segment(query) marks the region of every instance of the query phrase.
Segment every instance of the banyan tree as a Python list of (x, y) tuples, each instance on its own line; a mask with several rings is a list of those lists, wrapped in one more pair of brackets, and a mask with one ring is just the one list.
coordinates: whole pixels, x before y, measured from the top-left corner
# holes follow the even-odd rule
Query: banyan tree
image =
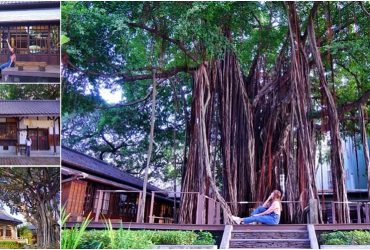
[[(326, 134), (330, 142), (330, 166), (333, 183), (333, 201), (337, 202), (335, 216), (338, 223), (350, 222), (341, 136), (341, 125), (347, 114), (355, 115), (356, 123), (359, 118), (362, 137), (366, 142), (366, 113), (363, 108), (367, 104), (370, 95), (358, 78), (356, 79), (362, 87), (361, 93), (355, 101), (339, 104), (334, 82), (335, 68), (340, 64), (334, 60), (333, 51), (337, 48), (332, 44), (336, 36), (360, 36), (369, 36), (368, 30), (360, 23), (370, 17), (364, 3), (308, 3), (282, 2), (272, 3), (261, 12), (261, 5), (254, 3), (155, 3), (147, 2), (134, 5), (129, 3), (120, 9), (112, 3), (110, 17), (101, 21), (115, 18), (115, 7), (129, 16), (113, 23), (115, 33), (124, 30), (126, 35), (131, 32), (150, 42), (150, 46), (140, 46), (151, 53), (151, 65), (141, 69), (126, 71), (116, 70), (116, 66), (104, 68), (96, 65), (95, 59), (83, 65), (77, 60), (71, 60), (72, 55), (65, 52), (63, 58), (66, 74), (71, 70), (90, 77), (114, 77), (128, 84), (136, 81), (153, 80), (161, 83), (176, 78), (177, 84), (181, 84), (181, 76), (191, 77), (191, 103), (189, 120), (185, 120), (186, 128), (181, 185), (181, 195), (179, 221), (183, 223), (192, 223), (196, 215), (197, 198), (191, 192), (197, 192), (215, 199), (221, 203), (225, 217), (225, 222), (231, 223), (230, 215), (246, 215), (248, 208), (239, 201), (261, 202), (275, 189), (283, 190), (283, 201), (289, 201), (285, 206), (284, 221), (290, 223), (304, 223), (308, 208), (311, 220), (321, 222), (323, 218), (316, 180), (318, 141)], [(245, 39), (251, 35), (241, 32), (244, 24), (258, 30), (249, 63), (244, 62), (246, 55), (241, 53), (236, 41)], [(284, 23), (283, 35), (275, 52), (274, 63), (270, 63), (269, 42), (262, 37), (274, 29), (274, 22)], [(208, 40), (201, 36), (207, 29), (216, 29), (219, 43), (212, 42), (213, 36)], [(125, 106), (135, 105), (156, 92), (151, 90), (144, 98)], [(71, 15), (66, 18), (66, 31), (69, 26)], [(181, 61), (173, 55), (177, 50), (181, 55)], [(109, 36), (104, 27), (100, 26), (102, 34)], [(98, 54), (102, 61), (108, 54)], [(77, 78), (76, 74), (69, 76), (69, 80)], [(176, 60), (181, 62), (171, 68)], [(95, 5), (89, 2), (87, 9)], [(359, 21), (359, 12), (364, 14)], [(97, 3), (95, 8), (103, 8)], [(353, 73), (343, 65), (344, 69)]]

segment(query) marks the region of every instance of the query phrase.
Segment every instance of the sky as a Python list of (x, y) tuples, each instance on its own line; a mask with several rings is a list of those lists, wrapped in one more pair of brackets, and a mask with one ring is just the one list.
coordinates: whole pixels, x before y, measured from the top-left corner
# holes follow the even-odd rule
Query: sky
[(111, 104), (115, 104), (121, 102), (122, 96), (122, 91), (120, 87), (116, 87), (116, 89), (114, 90), (102, 87), (98, 89), (100, 90), (99, 91), (101, 96), (107, 103)]
[(25, 218), (20, 214), (19, 213), (17, 214), (11, 214), (10, 212), (10, 208), (8, 206), (4, 205), (4, 207), (5, 211), (13, 217), (20, 220), (24, 222), (26, 222)]

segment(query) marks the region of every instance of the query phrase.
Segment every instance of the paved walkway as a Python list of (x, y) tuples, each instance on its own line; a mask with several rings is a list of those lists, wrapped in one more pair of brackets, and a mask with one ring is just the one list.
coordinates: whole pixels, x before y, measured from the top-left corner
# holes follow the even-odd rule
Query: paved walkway
[(17, 157), (0, 157), (0, 165), (5, 166), (12, 166), (27, 165), (48, 166), (60, 166), (60, 158), (58, 157), (33, 157), (19, 156)]

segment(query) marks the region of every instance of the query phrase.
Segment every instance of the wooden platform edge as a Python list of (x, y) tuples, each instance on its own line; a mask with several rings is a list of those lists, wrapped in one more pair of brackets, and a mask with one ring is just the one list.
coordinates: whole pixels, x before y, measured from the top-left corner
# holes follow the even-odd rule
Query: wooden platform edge
[(307, 226), (307, 230), (310, 242), (311, 249), (319, 249), (319, 246), (317, 237), (314, 225), (312, 224), (308, 224)]
[(229, 247), (230, 242), (233, 229), (233, 226), (231, 225), (225, 225), (223, 234), (222, 239), (220, 246), (220, 249), (228, 249)]
[[(225, 226), (224, 224), (216, 225), (212, 225), (202, 224), (198, 225), (194, 224), (164, 224), (138, 223), (134, 222), (130, 223), (125, 222), (123, 223), (112, 223), (112, 228), (115, 229), (124, 228), (122, 229), (155, 230), (183, 230), (196, 231), (200, 230), (207, 231), (223, 231)], [(92, 222), (86, 227), (89, 229), (105, 229), (106, 227), (105, 223), (99, 222)], [(81, 222), (67, 222), (65, 226), (67, 228), (71, 228), (77, 224), (81, 224)]]

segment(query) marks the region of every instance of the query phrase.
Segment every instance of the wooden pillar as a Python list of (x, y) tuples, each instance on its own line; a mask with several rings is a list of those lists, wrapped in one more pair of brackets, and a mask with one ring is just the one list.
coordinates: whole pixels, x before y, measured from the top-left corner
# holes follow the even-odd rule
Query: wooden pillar
[(215, 224), (219, 224), (217, 225), (221, 224), (221, 207), (219, 202), (216, 202), (215, 218)]
[(154, 207), (155, 191), (152, 191), (151, 200), (150, 210), (149, 219), (149, 223), (154, 223), (154, 219), (153, 215)]
[(317, 206), (318, 208), (317, 200), (315, 199), (310, 199), (309, 202), (309, 214), (310, 224), (318, 224), (318, 215)]
[(357, 203), (357, 223), (360, 224), (361, 222), (361, 203)]
[(7, 238), (6, 237), (6, 225), (4, 225), (3, 228), (3, 239)]
[(207, 224), (211, 225), (216, 224), (215, 217), (216, 206), (215, 205), (215, 200), (214, 200), (210, 198), (208, 200), (208, 205), (207, 220)]
[(55, 135), (56, 131), (55, 126), (55, 117), (53, 117), (53, 139), (54, 153), (56, 156), (56, 142)]
[(136, 217), (136, 222), (139, 223), (140, 222), (139, 217), (139, 210), (141, 206), (142, 192), (139, 192), (138, 203), (138, 207), (137, 205), (138, 208), (136, 214), (137, 212)]
[(16, 136), (17, 134), (16, 150), (16, 154), (19, 155), (20, 155), (20, 149), (19, 145), (21, 144), (20, 141), (20, 130), (19, 121), (20, 123), (19, 117), (16, 118), (17, 122), (17, 131)]
[(98, 190), (99, 194), (98, 200), (97, 209), (95, 217), (95, 222), (98, 222), (99, 221), (99, 217), (101, 212), (103, 199), (103, 194), (104, 196), (103, 190)]
[(19, 239), (18, 238), (17, 226), (15, 224), (14, 228), (15, 236), (14, 235), (15, 239)]
[(335, 224), (336, 224), (336, 220), (335, 211), (336, 213), (335, 208), (335, 204), (336, 203), (332, 202), (332, 223)]
[(369, 212), (370, 208), (369, 203), (366, 203), (365, 206), (365, 220), (366, 222), (364, 223), (370, 223), (370, 210)]
[(205, 210), (204, 201), (204, 195), (198, 193), (197, 202), (196, 219), (196, 224), (204, 224), (204, 208)]

